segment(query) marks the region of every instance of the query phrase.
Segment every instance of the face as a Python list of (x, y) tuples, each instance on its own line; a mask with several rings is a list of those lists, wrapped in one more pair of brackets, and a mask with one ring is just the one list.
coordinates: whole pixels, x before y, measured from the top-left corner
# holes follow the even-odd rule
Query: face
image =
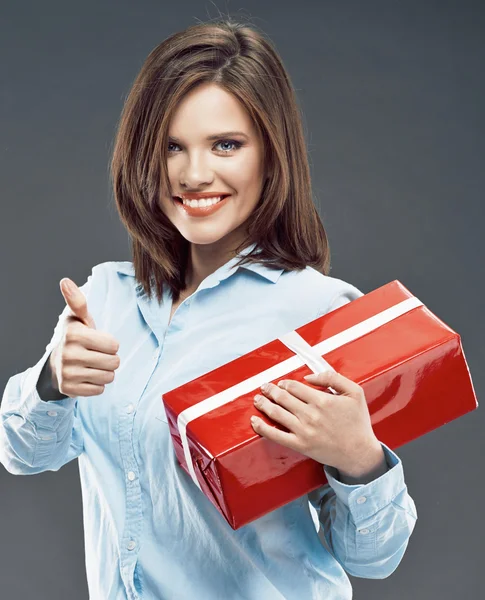
[[(195, 245), (211, 246), (211, 250), (220, 249), (222, 253), (232, 250), (244, 239), (245, 223), (259, 201), (264, 181), (263, 148), (262, 141), (247, 111), (235, 97), (218, 86), (211, 83), (203, 84), (186, 95), (178, 107), (170, 123), (167, 167), (173, 194), (179, 197), (196, 196), (199, 192), (211, 197), (227, 195), (221, 202), (218, 197), (216, 204), (209, 206), (214, 200), (198, 201), (190, 201), (190, 207), (178, 199), (166, 197), (161, 200), (162, 210), (185, 239)], [(225, 132), (241, 132), (223, 135), (218, 135)]]

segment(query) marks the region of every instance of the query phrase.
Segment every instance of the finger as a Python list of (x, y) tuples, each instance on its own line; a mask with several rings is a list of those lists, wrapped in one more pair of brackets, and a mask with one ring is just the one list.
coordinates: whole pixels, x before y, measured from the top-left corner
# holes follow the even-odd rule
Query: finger
[[(264, 389), (260, 388), (264, 394), (285, 408), (285, 409), (299, 418), (304, 414), (305, 410), (304, 404), (308, 402), (307, 398), (295, 397), (287, 386), (279, 385), (282, 383), (278, 381), (278, 386), (268, 382), (268, 387)], [(309, 386), (305, 386), (306, 389), (310, 389)]]
[(251, 419), (251, 424), (255, 432), (267, 439), (282, 445), (296, 451), (300, 451), (300, 445), (297, 436), (293, 433), (287, 433), (274, 426), (266, 424), (262, 419), (254, 415)]
[[(91, 369), (96, 369), (108, 371), (115, 371), (120, 365), (120, 357), (115, 353), (101, 352), (90, 350), (86, 348), (77, 349), (75, 355), (75, 363), (80, 366)], [(69, 356), (66, 352), (65, 360), (66, 364), (69, 364)]]
[[(323, 397), (333, 398), (333, 394), (329, 394), (321, 390), (316, 390), (312, 387), (303, 383), (293, 380), (282, 380), (278, 382), (278, 387), (285, 391), (290, 397), (294, 397), (296, 401), (303, 405), (308, 404), (313, 405), (317, 403), (321, 404), (323, 394)], [(300, 413), (304, 416), (304, 413)]]
[(60, 282), (60, 286), (61, 292), (67, 304), (75, 317), (82, 321), (86, 326), (95, 329), (95, 324), (93, 319), (88, 310), (86, 297), (74, 282), (68, 278), (63, 278)]
[(315, 374), (311, 374), (303, 377), (310, 384), (319, 386), (333, 388), (337, 393), (351, 396), (359, 392), (361, 388), (358, 384), (333, 370), (328, 370)]
[(63, 371), (63, 377), (68, 380), (77, 384), (104, 385), (111, 383), (115, 377), (115, 372), (110, 370), (106, 370), (84, 367), (65, 367)]
[(259, 394), (255, 396), (254, 402), (255, 406), (270, 418), (293, 432), (297, 431), (300, 425), (299, 419), (293, 414), (281, 406)]
[(65, 385), (61, 384), (59, 388), (60, 392), (72, 398), (79, 397), (88, 397), (96, 395), (101, 395), (104, 391), (104, 386), (97, 385), (86, 383), (82, 383), (80, 384), (67, 384)]
[(117, 353), (119, 349), (119, 343), (112, 335), (107, 332), (99, 331), (91, 329), (74, 317), (69, 316), (66, 320), (70, 323), (66, 332), (66, 340), (70, 342), (75, 342), (88, 350), (113, 355)]

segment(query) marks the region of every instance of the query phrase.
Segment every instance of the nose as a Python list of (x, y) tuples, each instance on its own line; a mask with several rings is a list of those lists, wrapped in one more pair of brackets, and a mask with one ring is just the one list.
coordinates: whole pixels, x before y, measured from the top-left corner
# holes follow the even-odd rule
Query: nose
[(190, 190), (196, 190), (202, 187), (210, 185), (213, 180), (213, 172), (199, 154), (199, 157), (195, 157), (189, 158), (185, 168), (182, 168), (179, 179), (181, 186)]

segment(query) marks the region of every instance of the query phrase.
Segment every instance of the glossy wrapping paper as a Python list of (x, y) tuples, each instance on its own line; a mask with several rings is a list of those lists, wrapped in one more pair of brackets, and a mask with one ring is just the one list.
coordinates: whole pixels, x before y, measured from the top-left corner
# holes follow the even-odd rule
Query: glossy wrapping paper
[[(280, 427), (255, 407), (252, 399), (265, 379), (260, 374), (295, 356), (294, 352), (277, 339), (164, 394), (163, 400), (177, 459), (234, 530), (326, 483), (327, 479), (321, 464), (281, 445), (267, 440), (255, 433), (250, 424), (250, 417), (256, 414), (268, 423)], [(395, 280), (297, 329), (296, 333), (312, 346), (352, 328), (406, 300), (421, 304), (371, 331), (322, 355), (336, 371), (359, 384), (364, 390), (374, 431), (378, 439), (394, 449), (475, 409), (477, 402), (459, 335), (438, 318), (399, 282)], [(234, 399), (195, 418), (182, 427), (180, 417), (184, 411), (197, 410), (212, 397), (219, 397), (242, 382), (246, 384), (246, 391)], [(313, 371), (305, 364), (268, 381), (277, 384), (280, 379), (292, 379), (310, 385), (302, 378)]]

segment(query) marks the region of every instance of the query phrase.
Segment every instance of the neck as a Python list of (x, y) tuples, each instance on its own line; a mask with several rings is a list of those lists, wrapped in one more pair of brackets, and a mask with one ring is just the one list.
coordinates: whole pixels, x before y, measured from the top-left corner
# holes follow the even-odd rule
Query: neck
[(203, 280), (237, 255), (235, 249), (241, 241), (234, 242), (234, 237), (232, 241), (224, 239), (212, 244), (190, 244), (189, 257), (187, 266), (186, 279), (186, 290), (195, 291)]

